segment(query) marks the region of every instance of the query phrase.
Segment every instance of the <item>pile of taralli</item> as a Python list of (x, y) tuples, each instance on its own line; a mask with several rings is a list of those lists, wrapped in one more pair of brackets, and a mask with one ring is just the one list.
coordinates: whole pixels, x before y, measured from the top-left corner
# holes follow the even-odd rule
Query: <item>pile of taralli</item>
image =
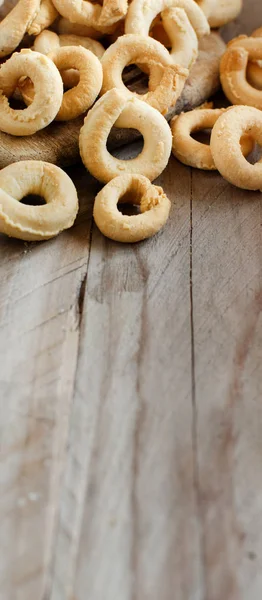
[[(42, 0), (8, 0), (13, 5), (0, 24), (0, 131), (13, 136), (31, 136), (55, 120), (67, 121), (86, 113), (79, 140), (81, 158), (88, 171), (105, 185), (94, 200), (94, 219), (102, 233), (115, 241), (136, 242), (152, 236), (164, 226), (169, 216), (170, 202), (162, 188), (151, 183), (165, 169), (172, 151), (176, 158), (186, 164), (199, 169), (218, 169), (225, 179), (242, 188), (262, 191), (262, 161), (252, 165), (245, 159), (257, 141), (262, 146), (262, 27), (250, 36), (240, 36), (229, 43), (220, 63), (221, 84), (227, 99), (235, 106), (216, 110), (211, 103), (174, 117), (169, 125), (165, 117), (170, 107), (175, 106), (198, 54), (198, 42), (201, 37), (209, 34), (210, 28), (218, 28), (236, 17), (240, 11), (242, 0), (135, 0), (128, 4), (128, 0)], [(78, 200), (75, 186), (67, 174), (58, 167), (42, 161), (20, 161), (6, 167), (0, 171), (0, 232), (25, 240), (41, 240), (50, 238), (73, 225), (78, 209)], [(144, 138), (143, 150), (135, 158), (125, 161), (112, 156), (107, 149), (107, 139), (112, 126), (137, 129)], [(123, 82), (122, 75), (125, 67), (134, 63), (149, 76), (148, 91), (143, 96), (132, 92)], [(46, 203), (40, 206), (30, 206), (20, 202), (28, 193), (42, 196)], [(211, 129), (210, 146), (192, 139), (192, 132)], [(123, 202), (140, 206), (140, 213), (128, 216), (121, 213), (117, 205)], [(26, 104), (25, 108), (14, 108), (10, 104), (11, 97)]]

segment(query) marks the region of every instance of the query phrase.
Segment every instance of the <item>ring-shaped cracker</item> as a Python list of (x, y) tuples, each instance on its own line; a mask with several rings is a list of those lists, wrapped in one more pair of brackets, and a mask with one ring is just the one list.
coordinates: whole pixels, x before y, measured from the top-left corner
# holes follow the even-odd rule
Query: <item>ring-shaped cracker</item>
[[(53, 51), (66, 46), (82, 46), (93, 53), (97, 58), (101, 59), (105, 51), (101, 43), (91, 38), (71, 34), (63, 35), (58, 35), (52, 31), (46, 30), (36, 37), (33, 49), (44, 54), (48, 54)], [(70, 88), (75, 87), (79, 82), (79, 72), (74, 69), (67, 69), (60, 72), (65, 87)]]
[(247, 81), (246, 75), (247, 67), (249, 60), (258, 60), (262, 59), (262, 38), (242, 37), (235, 40), (228, 44), (228, 47), (220, 62), (220, 77), (222, 86), (225, 94), (232, 104), (246, 105), (255, 107), (262, 110), (262, 91), (255, 88)]
[[(188, 75), (188, 70), (182, 68), (177, 65), (171, 64), (169, 53), (164, 46), (152, 38), (133, 34), (127, 34), (122, 36), (113, 44), (107, 49), (101, 61), (103, 69), (103, 81), (102, 92), (103, 94), (113, 88), (117, 88), (123, 91), (127, 99), (131, 97), (135, 96), (151, 105), (164, 115), (167, 112), (170, 106), (174, 106), (183, 89), (185, 81)], [(125, 85), (122, 79), (122, 73), (125, 67), (131, 64), (138, 64), (146, 67), (149, 72), (149, 91), (143, 95), (132, 92)], [(157, 69), (157, 83), (152, 90), (151, 80), (150, 76), (153, 69)]]
[[(262, 90), (262, 60), (258, 61), (249, 61), (247, 68), (247, 78), (250, 84), (254, 87), (260, 90)], [(250, 37), (257, 37), (262, 38), (262, 27), (253, 32)]]
[[(97, 226), (104, 235), (113, 240), (127, 243), (140, 241), (149, 238), (158, 232), (165, 224), (169, 215), (171, 204), (161, 187), (153, 185), (147, 178), (142, 175), (132, 174), (125, 174), (114, 178), (99, 192), (95, 199), (93, 215)], [(123, 215), (119, 210), (117, 204), (122, 202), (134, 204), (140, 206), (141, 213), (136, 215)]]
[[(117, 89), (113, 89), (103, 95), (87, 115), (80, 133), (79, 141), (81, 158), (87, 169), (99, 180), (106, 183), (121, 173), (132, 173), (143, 174), (152, 181), (164, 170), (168, 162), (171, 151), (172, 143), (171, 131), (164, 117), (157, 111), (146, 103), (135, 98), (127, 100), (125, 93)], [(138, 129), (144, 138), (144, 145), (140, 154), (136, 157), (126, 161), (113, 157), (108, 151), (106, 145), (108, 136), (112, 126)]]
[(73, 0), (52, 0), (59, 13), (73, 23), (76, 23), (80, 25), (90, 26), (104, 33), (112, 33), (115, 25), (118, 21), (125, 17), (127, 10), (127, 0), (105, 0), (102, 6), (89, 0)]
[(27, 30), (30, 35), (38, 35), (43, 30), (47, 28), (54, 22), (58, 15), (58, 13), (53, 4), (52, 0), (41, 0), (40, 8), (36, 16), (32, 22), (29, 26)]
[[(78, 201), (77, 194), (74, 184), (65, 172), (57, 166), (41, 161), (22, 161), (11, 164), (0, 171), (0, 231), (10, 236), (28, 241), (49, 239), (63, 230), (72, 226), (78, 210)], [(19, 201), (29, 194), (36, 194), (42, 196), (46, 201), (46, 205), (36, 206), (26, 205)]]
[(241, 11), (243, 3), (243, 0), (216, 0), (213, 5), (211, 12), (208, 17), (209, 23), (211, 28), (218, 28), (224, 25), (233, 20), (238, 16)]
[(148, 36), (152, 24), (157, 15), (170, 8), (180, 8), (184, 9), (192, 26), (194, 29), (198, 38), (202, 37), (210, 32), (208, 22), (202, 10), (194, 0), (151, 0), (149, 3), (148, 0), (133, 0), (129, 7), (125, 22), (125, 33), (134, 33)]
[(196, 0), (199, 6), (202, 10), (207, 18), (209, 18), (212, 13), (217, 1), (218, 0)]
[[(61, 17), (55, 25), (55, 30), (60, 36), (60, 34), (84, 36), (89, 37), (93, 39), (99, 39), (103, 36), (103, 32), (97, 30), (90, 26), (70, 22), (67, 18)], [(53, 28), (54, 30), (54, 25)]]
[[(62, 72), (70, 68), (76, 69), (79, 74), (79, 82), (76, 87), (66, 91), (63, 95), (61, 106), (56, 116), (56, 120), (63, 121), (74, 119), (88, 110), (92, 105), (96, 99), (101, 89), (103, 78), (103, 72), (101, 63), (95, 55), (81, 46), (75, 47), (65, 46), (53, 51), (48, 56), (53, 62), (58, 70)], [(18, 86), (27, 105), (32, 102), (34, 95), (34, 90), (30, 81), (26, 80)]]
[(262, 191), (262, 158), (255, 164), (250, 164), (244, 157), (242, 153), (240, 141), (243, 135), (247, 134), (250, 136), (262, 146), (262, 112), (255, 108), (247, 106), (235, 106), (224, 112), (214, 125), (211, 136), (210, 145), (213, 158), (217, 168), (226, 180), (240, 188), (251, 190), (258, 190)]
[(17, 4), (14, 7), (0, 23), (0, 57), (6, 56), (14, 51), (23, 39), (28, 27), (36, 16), (40, 6), (40, 0), (19, 0)]
[[(39, 53), (25, 49), (18, 53), (14, 53), (0, 68), (0, 130), (16, 136), (21, 136), (30, 135), (50, 124), (54, 119), (60, 108), (63, 96), (63, 83), (59, 72), (51, 59)], [(22, 110), (16, 110), (11, 108), (9, 104), (8, 99), (14, 92), (19, 83), (19, 80), (24, 77), (30, 78), (34, 87), (34, 98), (30, 106)]]
[[(227, 109), (200, 108), (175, 116), (171, 121), (171, 129), (173, 138), (172, 143), (172, 152), (176, 158), (185, 164), (199, 169), (210, 170), (216, 170), (216, 166), (213, 159), (210, 146), (194, 139), (191, 134), (203, 130), (212, 128), (218, 119)], [(241, 141), (242, 151), (245, 157), (252, 151), (254, 143), (251, 137), (246, 135)]]
[(165, 10), (161, 12), (163, 30), (167, 35), (171, 44), (170, 55), (174, 63), (190, 69), (196, 61), (198, 54), (198, 39), (195, 30), (191, 24), (186, 12), (183, 8), (173, 7)]

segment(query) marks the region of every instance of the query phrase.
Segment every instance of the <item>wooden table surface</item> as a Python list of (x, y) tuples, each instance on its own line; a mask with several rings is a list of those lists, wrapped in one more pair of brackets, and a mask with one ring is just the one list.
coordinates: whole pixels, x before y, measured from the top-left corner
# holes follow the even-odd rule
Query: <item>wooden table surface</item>
[[(99, 233), (92, 220), (92, 203), (99, 186), (80, 166), (69, 171), (79, 189), (81, 209), (75, 227), (50, 242), (27, 244), (0, 236), (0, 320), (1, 463), (0, 486), (1, 600), (260, 600), (262, 596), (262, 195), (233, 188), (216, 173), (205, 173), (185, 167), (173, 158), (159, 180), (172, 201), (171, 217), (164, 231), (149, 241), (129, 247), (110, 242)], [(245, 30), (247, 34), (262, 23), (261, 0), (246, 0), (244, 11), (236, 23), (226, 27), (227, 38)]]

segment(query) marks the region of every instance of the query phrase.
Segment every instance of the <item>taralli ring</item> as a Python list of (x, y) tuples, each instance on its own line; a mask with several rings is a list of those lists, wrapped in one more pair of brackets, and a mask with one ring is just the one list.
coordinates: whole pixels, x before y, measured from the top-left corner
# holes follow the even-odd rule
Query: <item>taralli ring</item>
[(243, 0), (217, 0), (213, 4), (213, 6), (208, 18), (209, 22), (211, 28), (218, 28), (235, 19), (241, 11), (243, 2)]
[[(98, 95), (101, 89), (103, 77), (103, 73), (101, 64), (98, 58), (91, 52), (80, 46), (78, 47), (62, 47), (50, 53), (49, 57), (60, 72), (71, 67), (78, 70), (79, 74), (79, 82), (77, 86), (64, 92), (61, 106), (56, 116), (56, 120), (65, 121), (73, 119), (87, 111), (94, 102)], [(30, 81), (26, 80), (18, 86), (26, 103), (30, 104), (34, 96), (34, 91)]]
[[(0, 171), (0, 231), (10, 236), (28, 241), (49, 239), (63, 230), (72, 226), (78, 210), (78, 201), (76, 189), (73, 183), (66, 173), (56, 166), (40, 161), (22, 161), (9, 165)], [(39, 206), (30, 206), (19, 202), (29, 194), (36, 194), (44, 197), (46, 204)]]
[[(254, 87), (260, 90), (262, 90), (262, 60), (259, 61), (249, 62), (247, 68), (247, 78), (250, 84)], [(252, 37), (257, 37), (262, 38), (262, 27), (253, 32), (251, 36)]]
[(18, 2), (10, 12), (0, 23), (0, 57), (6, 56), (15, 50), (22, 40), (30, 24), (36, 16), (40, 6), (40, 0), (19, 0)]
[(217, 0), (196, 0), (201, 9), (204, 13), (207, 18), (209, 18), (213, 11), (215, 6), (216, 6)]
[[(132, 173), (143, 174), (152, 181), (163, 171), (167, 164), (171, 152), (172, 140), (171, 131), (164, 117), (149, 105), (135, 98), (128, 100), (122, 91), (114, 89), (105, 94), (88, 113), (81, 131), (79, 140), (81, 157), (87, 169), (99, 180), (106, 183), (121, 173)], [(144, 136), (144, 146), (140, 154), (136, 157), (126, 161), (115, 158), (108, 151), (106, 145), (108, 136), (113, 125), (120, 127), (137, 129)]]
[(53, 0), (55, 6), (59, 13), (73, 23), (90, 26), (104, 33), (112, 33), (115, 24), (125, 16), (127, 11), (127, 0), (104, 0), (103, 7), (99, 4), (91, 2), (90, 0), (77, 0), (73, 3), (72, 0)]
[[(22, 50), (20, 53), (16, 53), (1, 66), (0, 73), (0, 130), (16, 136), (21, 136), (30, 135), (50, 124), (54, 119), (60, 108), (63, 96), (63, 83), (60, 74), (53, 62), (47, 57), (39, 53), (28, 50)], [(19, 83), (20, 78), (25, 76), (30, 78), (34, 87), (34, 99), (30, 106), (23, 110), (16, 110), (11, 108), (9, 104), (8, 99), (14, 92)]]
[[(193, 139), (190, 135), (195, 132), (207, 129), (212, 129), (217, 120), (227, 109), (200, 108), (175, 116), (171, 121), (171, 129), (173, 138), (172, 145), (172, 152), (176, 158), (185, 164), (199, 169), (210, 170), (216, 170), (216, 166), (213, 159), (210, 146)], [(252, 138), (246, 135), (241, 141), (242, 151), (245, 157), (252, 151), (254, 144)]]
[(52, 0), (41, 0), (40, 8), (36, 16), (32, 22), (29, 26), (27, 32), (28, 30), (29, 35), (38, 35), (43, 30), (47, 28), (54, 22), (58, 15), (58, 13), (53, 4)]
[[(36, 37), (33, 49), (46, 55), (62, 47), (75, 46), (81, 46), (90, 51), (98, 58), (101, 59), (105, 51), (101, 43), (97, 41), (87, 37), (72, 35), (58, 35), (52, 31), (46, 30)], [(71, 88), (76, 86), (79, 82), (79, 74), (78, 70), (72, 69), (68, 69), (61, 71), (61, 77), (66, 88)]]
[[(100, 191), (96, 197), (94, 207), (94, 219), (97, 226), (104, 235), (113, 240), (126, 243), (131, 242), (137, 242), (150, 237), (158, 232), (165, 224), (169, 215), (171, 204), (161, 187), (153, 185), (147, 178), (141, 175), (133, 174), (125, 174), (117, 177), (112, 180)], [(118, 209), (117, 205), (121, 201), (127, 203), (135, 204), (140, 206), (141, 214), (128, 216), (121, 213)]]
[(251, 86), (246, 79), (246, 71), (249, 60), (257, 60), (262, 59), (262, 38), (244, 38), (234, 40), (229, 44), (227, 49), (220, 62), (220, 76), (221, 82), (224, 92), (229, 100), (234, 104), (247, 105), (255, 107), (262, 110), (262, 91)]
[(202, 10), (194, 0), (153, 0), (149, 4), (147, 0), (133, 0), (129, 7), (125, 23), (125, 33), (135, 33), (147, 36), (149, 33), (150, 28), (155, 18), (166, 9), (173, 8), (180, 8), (184, 9), (192, 26), (194, 29), (198, 38), (208, 34), (210, 30), (207, 20)]
[(66, 18), (62, 16), (58, 21), (56, 25), (55, 30), (59, 35), (61, 34), (83, 36), (89, 37), (93, 39), (98, 39), (102, 37), (102, 32), (97, 30), (90, 26), (84, 25), (83, 24), (73, 23)]
[[(103, 69), (103, 79), (102, 94), (113, 88), (117, 88), (123, 91), (127, 99), (134, 96), (146, 102), (164, 114), (168, 111), (169, 107), (175, 105), (177, 99), (180, 95), (184, 86), (185, 81), (188, 75), (188, 70), (176, 65), (170, 64), (170, 59), (168, 51), (158, 42), (151, 38), (133, 34), (127, 34), (122, 36), (113, 44), (107, 49), (101, 61)], [(128, 89), (123, 82), (122, 77), (122, 72), (127, 65), (135, 63), (149, 68), (149, 91), (144, 95), (136, 94)], [(156, 84), (152, 87), (151, 73), (154, 68), (157, 70), (157, 79)]]
[(198, 54), (198, 39), (195, 31), (191, 24), (189, 19), (185, 10), (181, 8), (169, 8), (161, 12), (162, 21), (162, 25), (171, 43), (170, 55), (174, 63), (190, 69), (196, 61)]
[(258, 190), (262, 191), (262, 159), (252, 166), (243, 156), (240, 143), (242, 136), (247, 133), (259, 144), (262, 145), (262, 112), (255, 108), (246, 106), (237, 106), (232, 108), (224, 113), (217, 121), (214, 126), (212, 131), (210, 145), (213, 158), (217, 168), (226, 180), (240, 188), (251, 190)]
[(79, 36), (71, 34), (63, 34), (59, 35), (52, 31), (48, 30), (43, 30), (35, 39), (33, 48), (34, 50), (46, 55), (60, 47), (77, 46), (81, 46), (90, 51), (97, 56), (97, 58), (101, 59), (105, 51), (105, 50), (101, 43), (91, 38), (84, 36)]

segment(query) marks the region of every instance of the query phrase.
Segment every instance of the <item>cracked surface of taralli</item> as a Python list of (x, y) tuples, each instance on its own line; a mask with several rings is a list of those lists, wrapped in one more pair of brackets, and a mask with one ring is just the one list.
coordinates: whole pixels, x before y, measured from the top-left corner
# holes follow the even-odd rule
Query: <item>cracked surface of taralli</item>
[[(192, 167), (205, 170), (216, 170), (216, 166), (213, 159), (210, 146), (197, 140), (192, 137), (193, 133), (213, 128), (218, 119), (227, 109), (223, 108), (219, 109), (213, 109), (211, 102), (209, 107), (200, 107), (192, 111), (175, 116), (171, 121), (171, 129), (173, 138), (172, 145), (172, 152), (175, 157), (183, 163)], [(254, 145), (252, 138), (246, 135), (241, 140), (241, 146), (244, 156), (248, 155), (252, 150)]]
[(208, 20), (211, 28), (219, 28), (233, 20), (238, 16), (241, 11), (243, 4), (243, 0), (217, 0), (213, 5), (213, 7), (210, 12)]
[(38, 35), (43, 30), (49, 27), (55, 20), (58, 16), (58, 13), (53, 4), (52, 0), (41, 0), (40, 8), (36, 16), (32, 22), (29, 26), (27, 30), (30, 35)]
[[(103, 80), (102, 93), (105, 93), (111, 89), (116, 88), (120, 89), (125, 95), (127, 99), (135, 96), (151, 105), (164, 115), (172, 105), (173, 107), (181, 94), (188, 74), (188, 70), (172, 63), (168, 52), (164, 46), (152, 38), (133, 34), (127, 34), (118, 38), (118, 40), (107, 49), (101, 61), (103, 69)], [(138, 94), (129, 90), (124, 83), (122, 79), (122, 74), (125, 67), (131, 64), (138, 64), (149, 72), (149, 82), (148, 86), (149, 90), (144, 94)]]
[[(164, 170), (170, 157), (172, 142), (171, 130), (165, 119), (160, 113), (144, 102), (135, 98), (127, 99), (124, 93), (117, 89), (112, 89), (103, 96), (87, 114), (79, 137), (80, 154), (84, 164), (91, 174), (100, 181), (106, 183), (118, 175), (125, 173), (134, 174), (143, 174), (151, 180), (155, 179)], [(144, 146), (139, 155), (129, 160), (121, 160), (112, 156), (108, 151), (106, 145), (108, 136), (113, 126), (124, 128), (133, 128), (138, 130), (144, 138)]]
[(143, 35), (148, 35), (152, 24), (157, 15), (169, 9), (176, 8), (184, 9), (191, 24), (195, 31), (198, 38), (208, 34), (210, 30), (208, 22), (202, 10), (194, 0), (153, 0), (149, 3), (145, 0), (133, 0), (129, 7), (125, 22), (125, 33), (137, 33)]
[[(14, 53), (0, 68), (0, 130), (15, 136), (23, 136), (30, 135), (50, 124), (56, 116), (61, 106), (63, 95), (63, 83), (58, 70), (51, 59), (39, 53), (29, 50), (22, 50), (18, 53)], [(23, 110), (17, 110), (10, 107), (8, 99), (14, 92), (21, 78), (29, 77), (32, 83), (34, 90), (34, 97), (30, 106)]]
[(254, 60), (262, 60), (262, 38), (241, 36), (229, 42), (227, 49), (220, 62), (220, 77), (223, 90), (229, 100), (233, 104), (246, 105), (255, 107), (262, 110), (262, 91), (253, 87), (247, 80), (247, 70), (248, 62)]
[(241, 139), (243, 135), (247, 134), (262, 147), (262, 112), (254, 107), (244, 106), (234, 106), (225, 112), (216, 122), (212, 130), (210, 144), (211, 150), (216, 167), (224, 178), (235, 186), (249, 190), (258, 190), (262, 191), (262, 158), (254, 164), (250, 164), (243, 155), (241, 147)]
[[(100, 191), (96, 197), (93, 211), (95, 223), (103, 234), (113, 240), (127, 243), (140, 241), (150, 237), (158, 232), (165, 224), (169, 215), (171, 204), (161, 187), (153, 185), (145, 176), (134, 174), (125, 174), (114, 178)], [(140, 214), (132, 215), (125, 215), (120, 212), (117, 205), (122, 202), (140, 206)]]
[(12, 9), (0, 23), (0, 58), (8, 55), (15, 50), (22, 40), (26, 32), (32, 21), (33, 21), (39, 10), (40, 4), (40, 0), (19, 0), (17, 4)]
[[(35, 39), (33, 49), (46, 55), (53, 51), (57, 50), (61, 47), (76, 46), (81, 46), (90, 51), (101, 60), (105, 50), (101, 43), (94, 39), (82, 36), (78, 36), (71, 34), (63, 34), (59, 35), (54, 32), (49, 30), (45, 30), (38, 35)], [(79, 72), (75, 69), (66, 69), (61, 72), (62, 81), (67, 88), (71, 88), (79, 84)]]
[[(65, 46), (51, 52), (48, 57), (55, 65), (59, 72), (62, 72), (72, 68), (78, 72), (79, 82), (75, 87), (64, 92), (60, 108), (55, 118), (59, 121), (68, 121), (76, 118), (88, 110), (95, 101), (101, 89), (103, 77), (103, 73), (101, 64), (98, 58), (91, 52), (81, 46), (75, 47)], [(19, 87), (25, 102), (29, 104), (33, 101), (34, 93), (34, 89), (30, 81), (25, 80)]]
[(55, 6), (59, 13), (60, 14), (71, 22), (80, 25), (91, 27), (103, 33), (112, 33), (117, 23), (126, 16), (128, 4), (126, 0), (104, 0), (103, 5), (98, 4), (87, 0), (76, 0), (73, 2), (70, 0), (53, 0)]

